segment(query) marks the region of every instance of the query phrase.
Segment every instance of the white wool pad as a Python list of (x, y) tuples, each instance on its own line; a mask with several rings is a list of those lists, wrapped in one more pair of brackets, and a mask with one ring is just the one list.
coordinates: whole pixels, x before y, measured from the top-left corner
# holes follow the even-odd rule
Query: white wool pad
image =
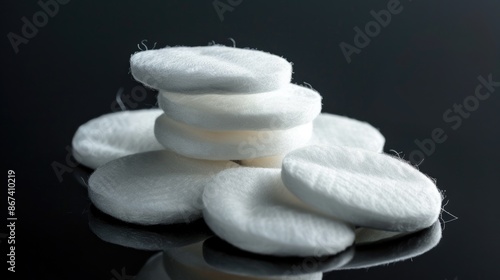
[(184, 47), (168, 47), (160, 49), (143, 51), (133, 54), (130, 59), (131, 73), (136, 80), (154, 89), (172, 91), (217, 91), (221, 93), (252, 93), (269, 91), (277, 89), (291, 82), (292, 65), (285, 59), (275, 55), (261, 51), (216, 45), (212, 46)]
[(299, 125), (311, 122), (321, 112), (321, 97), (315, 90), (292, 84), (288, 84), (276, 90), (255, 94), (242, 94), (224, 95), (213, 93), (188, 94), (175, 92), (161, 91), (158, 97), (159, 106), (163, 109), (166, 115), (175, 120), (198, 127), (213, 130), (279, 130), (291, 128)]
[(204, 205), (203, 216), (208, 226), (221, 238), (238, 248), (255, 253), (282, 256), (318, 256), (335, 254), (345, 249), (354, 242), (354, 232), (352, 226), (317, 212), (300, 201), (284, 187), (281, 181), (279, 169), (240, 167), (219, 173), (211, 182), (207, 184), (203, 194), (203, 201)]
[(219, 131), (205, 130), (178, 122), (169, 118), (163, 114), (157, 118), (155, 125), (154, 132), (157, 139), (164, 147), (182, 155), (193, 158), (215, 160), (236, 160), (276, 155), (285, 153), (296, 148), (303, 146), (310, 139), (312, 132), (312, 123), (302, 125), (289, 129), (284, 130), (262, 131)]
[(321, 113), (314, 121), (314, 126), (313, 135), (308, 144), (311, 145), (328, 145), (343, 146), (359, 148), (382, 153), (385, 142), (384, 136), (375, 128), (368, 123), (342, 116), (326, 113)]
[[(385, 142), (384, 136), (375, 128), (368, 123), (342, 116), (326, 113), (322, 113), (313, 120), (313, 133), (307, 145), (324, 145), (343, 146), (359, 148), (382, 153)], [(283, 158), (287, 154), (276, 155), (276, 156), (256, 158), (242, 160), (241, 165), (246, 166), (273, 168), (281, 168)]]
[(146, 225), (179, 223), (188, 222), (201, 217), (201, 196), (205, 185), (221, 170), (238, 166), (234, 162), (226, 161), (206, 161), (186, 158), (169, 151), (164, 150), (131, 155), (114, 160), (98, 168), (89, 179), (89, 197), (96, 207), (102, 211), (116, 218), (127, 222)]
[(163, 111), (159, 109), (143, 109), (145, 110), (124, 111), (106, 114), (89, 121), (78, 128), (72, 140), (73, 155), (77, 161), (86, 166), (94, 169), (108, 162), (117, 158), (136, 153), (164, 149), (155, 138), (153, 129), (155, 120)]
[(172, 280), (227, 280), (255, 280), (259, 279), (292, 280), (321, 280), (323, 273), (312, 273), (300, 275), (290, 275), (263, 277), (258, 275), (249, 275), (247, 276), (228, 273), (210, 265), (204, 260), (202, 242), (180, 248), (168, 249), (164, 251), (164, 266), (168, 274)]
[(438, 218), (440, 213), (442, 199), (441, 194), (433, 181), (414, 167), (400, 159), (387, 155), (360, 149), (336, 146), (308, 146), (291, 152), (283, 159), (282, 172), (282, 179), (287, 188), (304, 202), (340, 219), (359, 226), (391, 231), (413, 231), (431, 226)]

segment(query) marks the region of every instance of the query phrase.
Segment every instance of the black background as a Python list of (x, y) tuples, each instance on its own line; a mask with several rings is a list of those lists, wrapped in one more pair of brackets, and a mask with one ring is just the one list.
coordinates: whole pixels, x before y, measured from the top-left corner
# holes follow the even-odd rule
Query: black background
[[(475, 93), (479, 74), (500, 82), (500, 2), (495, 0), (465, 1), (401, 0), (402, 9), (360, 53), (351, 56), (352, 62), (347, 62), (339, 46), (341, 42), (353, 44), (355, 26), (362, 27), (373, 19), (369, 11), (386, 9), (388, 1), (258, 1), (244, 0), (231, 11), (225, 12), (221, 21), (211, 1), (91, 1), (73, 0), (59, 7), (58, 11), (16, 54), (7, 36), (11, 32), (22, 35), (22, 16), (32, 21), (34, 13), (42, 9), (36, 2), (7, 0), (1, 8), (1, 68), (3, 172), (11, 169), (16, 171), (16, 214), (18, 218), (16, 230), (16, 275), (25, 274), (40, 279), (112, 279), (111, 270), (125, 267), (130, 274), (136, 273), (152, 253), (125, 248), (103, 242), (89, 231), (87, 223), (88, 201), (85, 190), (75, 179), (72, 171), (64, 173), (60, 182), (53, 169), (54, 161), (65, 165), (72, 136), (79, 125), (94, 117), (110, 112), (118, 89), (128, 96), (137, 85), (129, 73), (129, 58), (142, 40), (147, 39), (147, 46), (204, 45), (213, 42), (232, 46), (231, 37), (238, 47), (255, 48), (283, 56), (294, 63), (293, 82), (310, 84), (323, 95), (323, 111), (365, 120), (378, 127), (387, 139), (385, 151), (394, 150), (405, 154), (406, 159), (418, 147), (414, 141), (429, 138), (434, 128), (442, 128), (448, 137), (420, 165), (420, 170), (437, 180), (438, 187), (446, 192), (447, 210), (460, 219), (446, 224), (441, 243), (432, 251), (411, 261), (365, 270), (328, 273), (323, 279), (500, 279), (497, 254), (500, 247), (498, 240), (500, 234), (498, 198), (500, 194), (498, 180), (500, 86), (465, 119), (457, 129), (443, 119), (443, 114)], [(2, 270), (6, 271), (7, 241), (1, 238)], [(153, 91), (137, 107), (151, 107), (156, 104)], [(6, 183), (0, 196), (6, 201)], [(444, 220), (453, 219), (445, 214)]]

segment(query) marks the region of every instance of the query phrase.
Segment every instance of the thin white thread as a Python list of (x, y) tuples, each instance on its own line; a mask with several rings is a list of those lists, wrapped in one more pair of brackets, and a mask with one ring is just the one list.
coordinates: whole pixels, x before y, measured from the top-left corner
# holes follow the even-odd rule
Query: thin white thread
[(117, 93), (116, 96), (116, 100), (122, 111), (125, 111), (126, 109), (126, 108), (122, 100), (121, 101), (121, 97), (123, 93), (123, 88), (120, 88)]

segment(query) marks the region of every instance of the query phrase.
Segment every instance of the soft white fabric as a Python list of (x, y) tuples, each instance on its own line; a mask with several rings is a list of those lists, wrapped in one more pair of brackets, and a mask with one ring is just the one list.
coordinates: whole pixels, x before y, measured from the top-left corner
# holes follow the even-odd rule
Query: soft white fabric
[(124, 156), (141, 152), (159, 150), (164, 148), (155, 140), (153, 128), (155, 119), (163, 112), (159, 109), (143, 109), (145, 110), (124, 111), (106, 114), (89, 121), (78, 128), (72, 140), (73, 154), (76, 160), (84, 165), (94, 169), (114, 159)]
[(185, 47), (168, 47), (160, 49), (137, 52), (131, 56), (130, 62), (132, 75), (138, 81), (154, 89), (176, 91), (217, 91), (221, 93), (248, 93), (263, 92), (278, 89), (291, 81), (292, 67), (284, 58), (258, 50), (245, 49), (216, 45), (211, 46)]
[(304, 258), (299, 258), (295, 257), (287, 258), (271, 256), (265, 256), (244, 251), (237, 248), (224, 241), (218, 237), (214, 236), (203, 242), (203, 255), (206, 262), (211, 266), (219, 270), (232, 274), (264, 277), (286, 275), (298, 275), (316, 272), (325, 272), (337, 269), (348, 263), (353, 257), (355, 250), (354, 245), (338, 254), (326, 256), (311, 256)]
[[(329, 145), (354, 147), (378, 152), (382, 152), (385, 143), (385, 139), (381, 133), (374, 127), (367, 123), (346, 117), (327, 113), (322, 113), (313, 120), (313, 133), (307, 145)], [(283, 154), (275, 156), (258, 158), (246, 159), (241, 161), (242, 166), (247, 166), (271, 168), (281, 168), (282, 160), (286, 154)]]
[(289, 280), (322, 280), (322, 273), (315, 273), (293, 276), (264, 277), (256, 276), (244, 276), (227, 273), (216, 269), (205, 262), (203, 255), (202, 243), (195, 244), (180, 248), (169, 249), (164, 251), (164, 263), (167, 273), (171, 278), (173, 280), (223, 280), (227, 279), (236, 280), (278, 279)]
[(173, 120), (163, 114), (157, 118), (155, 125), (155, 135), (158, 141), (166, 148), (188, 157), (203, 159), (218, 160), (236, 160), (281, 154), (302, 146), (310, 139), (312, 132), (312, 123), (302, 125), (286, 130), (264, 131), (214, 131), (206, 130), (187, 125)]
[(432, 225), (432, 226), (421, 231), (387, 241), (374, 243), (363, 245), (357, 245), (355, 254), (352, 260), (346, 265), (340, 268), (341, 270), (348, 269), (354, 269), (367, 268), (412, 259), (427, 252), (436, 246), (442, 238), (441, 224), (437, 222)]
[(186, 158), (169, 151), (164, 150), (135, 154), (114, 160), (98, 168), (89, 179), (89, 197), (98, 209), (118, 219), (128, 222), (146, 225), (179, 223), (191, 221), (201, 216), (201, 196), (205, 185), (220, 171), (237, 166), (234, 162), (226, 161), (206, 161)]
[(269, 130), (286, 129), (310, 122), (321, 112), (321, 96), (316, 92), (308, 88), (292, 84), (288, 84), (276, 90), (257, 94), (223, 95), (208, 92), (196, 95), (164, 91), (160, 91), (158, 98), (159, 105), (170, 118), (190, 125), (211, 130)]
[(207, 184), (203, 194), (203, 201), (204, 205), (203, 216), (208, 226), (220, 237), (238, 248), (256, 253), (284, 256), (314, 256), (338, 253), (352, 244), (354, 240), (354, 232), (351, 226), (315, 211), (301, 202), (286, 189), (281, 182), (279, 169), (240, 167), (219, 173), (212, 181)]
[(387, 155), (360, 149), (337, 146), (309, 146), (291, 152), (284, 158), (282, 168), (282, 179), (287, 188), (303, 201), (327, 213), (358, 226), (395, 231), (413, 231), (429, 226), (437, 220), (440, 213), (442, 197), (434, 182), (429, 178), (407, 163), (397, 158)]
[(167, 248), (180, 247), (199, 242), (214, 235), (202, 219), (185, 224), (181, 224), (160, 226), (155, 226), (154, 228), (134, 225), (120, 221), (101, 213), (93, 207), (89, 212), (89, 227), (91, 231), (103, 241), (122, 246), (141, 250), (160, 251)]
[(384, 136), (375, 128), (368, 123), (342, 116), (326, 113), (321, 113), (314, 121), (314, 126), (313, 135), (308, 144), (311, 145), (328, 145), (345, 146), (359, 148), (382, 153), (385, 142)]

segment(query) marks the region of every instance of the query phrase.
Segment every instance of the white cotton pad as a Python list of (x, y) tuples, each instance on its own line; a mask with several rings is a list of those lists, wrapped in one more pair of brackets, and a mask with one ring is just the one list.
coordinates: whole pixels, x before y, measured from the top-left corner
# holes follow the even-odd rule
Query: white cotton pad
[(103, 241), (114, 244), (126, 247), (140, 250), (153, 251), (163, 250), (167, 248), (178, 247), (184, 246), (198, 242), (213, 236), (213, 234), (202, 219), (197, 220), (186, 224), (164, 225), (158, 226), (141, 226), (123, 222), (113, 218), (101, 212), (94, 207), (91, 207), (89, 213), (89, 226), (92, 232)]
[(117, 112), (103, 115), (89, 121), (78, 128), (72, 140), (73, 155), (77, 161), (84, 165), (94, 169), (108, 162), (117, 158), (136, 153), (164, 149), (155, 139), (153, 129), (155, 119), (163, 112), (159, 109), (143, 109), (145, 110), (125, 111)]
[(326, 113), (321, 113), (314, 121), (314, 128), (312, 137), (308, 144), (311, 145), (328, 145), (345, 146), (359, 148), (377, 152), (382, 152), (385, 143), (385, 139), (379, 131), (368, 123), (342, 116)]
[(215, 93), (188, 94), (165, 91), (161, 91), (158, 97), (159, 106), (163, 109), (166, 115), (177, 121), (210, 130), (279, 130), (291, 128), (299, 125), (311, 122), (321, 112), (321, 96), (316, 92), (308, 88), (292, 84), (288, 84), (274, 91), (255, 94), (223, 95)]
[(164, 147), (182, 155), (193, 158), (216, 160), (236, 160), (281, 154), (302, 146), (308, 141), (311, 136), (312, 130), (312, 123), (302, 125), (286, 130), (264, 131), (214, 131), (206, 130), (187, 125), (173, 120), (163, 114), (157, 118), (154, 129), (156, 138)]
[(442, 196), (432, 180), (404, 161), (387, 155), (360, 149), (336, 146), (309, 146), (291, 152), (284, 158), (282, 168), (282, 179), (287, 188), (304, 202), (329, 214), (358, 226), (394, 231), (413, 231), (429, 226), (437, 220), (440, 213)]
[(206, 262), (211, 266), (215, 268), (232, 274), (252, 276), (261, 276), (265, 277), (272, 276), (297, 275), (307, 274), (317, 272), (327, 272), (341, 267), (349, 262), (355, 253), (354, 246), (352, 246), (338, 254), (326, 256), (294, 257), (281, 257), (256, 254), (241, 250), (235, 247), (215, 236), (204, 241), (203, 246), (203, 256)]
[(373, 267), (406, 260), (414, 258), (427, 252), (436, 246), (442, 238), (442, 232), (440, 223), (436, 222), (429, 228), (397, 238), (388, 241), (356, 246), (356, 250), (354, 256), (350, 262), (344, 266), (340, 268), (341, 270), (348, 269), (356, 269)]
[(290, 63), (283, 58), (272, 54), (256, 50), (238, 48), (215, 45), (213, 46), (183, 47), (168, 47), (160, 49), (137, 52), (131, 56), (130, 62), (132, 75), (138, 81), (154, 89), (176, 91), (215, 91), (233, 93), (251, 93), (275, 90), (291, 82), (292, 68)]
[(216, 235), (238, 248), (255, 253), (283, 256), (318, 256), (334, 254), (344, 250), (354, 242), (354, 232), (351, 226), (315, 211), (301, 202), (282, 185), (279, 169), (273, 169), (242, 167), (219, 173), (211, 182), (207, 184), (203, 194), (203, 202), (205, 206), (203, 216), (207, 224)]
[[(307, 145), (326, 145), (343, 146), (359, 148), (377, 152), (382, 152), (385, 143), (385, 139), (381, 133), (374, 127), (367, 123), (342, 116), (326, 113), (322, 113), (313, 120), (313, 133)], [(246, 166), (273, 168), (281, 168), (283, 158), (286, 154), (274, 156), (248, 159), (242, 160), (241, 165)]]
[(105, 213), (123, 221), (145, 225), (181, 223), (188, 222), (200, 217), (202, 205), (200, 200), (204, 187), (216, 173), (228, 168), (237, 167), (236, 163), (228, 161), (208, 161), (186, 158), (169, 151), (164, 150), (142, 153), (123, 157), (112, 161), (98, 168), (89, 179), (89, 196), (96, 207)]
[(225, 272), (213, 267), (206, 263), (203, 257), (203, 253), (202, 243), (197, 243), (186, 247), (169, 249), (164, 251), (164, 266), (167, 273), (171, 278), (173, 280), (223, 280), (227, 279), (236, 280), (276, 279), (285, 280), (322, 280), (322, 273), (312, 273), (294, 276), (288, 276), (286, 275), (274, 277), (249, 276), (237, 275)]

